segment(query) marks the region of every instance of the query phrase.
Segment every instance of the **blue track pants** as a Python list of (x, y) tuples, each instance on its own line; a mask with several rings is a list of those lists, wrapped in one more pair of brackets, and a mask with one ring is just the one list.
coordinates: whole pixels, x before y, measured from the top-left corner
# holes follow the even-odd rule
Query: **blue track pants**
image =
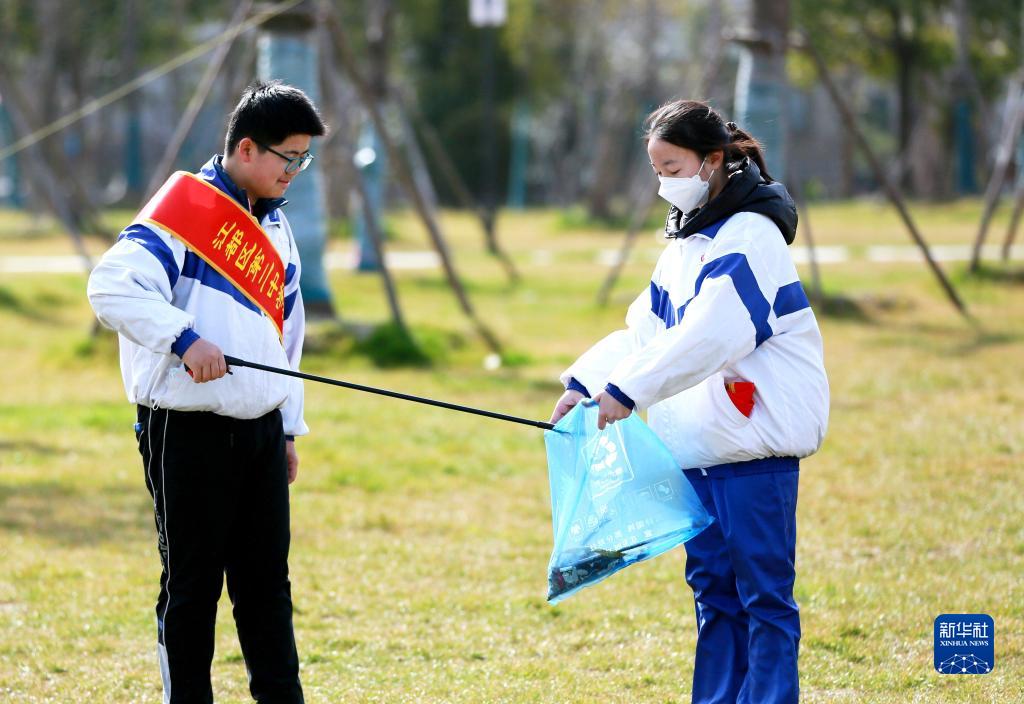
[(798, 608), (794, 600), (796, 522), (795, 517), (800, 462), (795, 458), (770, 458), (707, 468), (684, 472), (716, 522), (686, 544), (686, 580), (694, 592), (698, 633), (692, 695), (693, 703), (785, 704), (798, 701), (799, 688), (797, 663), (800, 629)]

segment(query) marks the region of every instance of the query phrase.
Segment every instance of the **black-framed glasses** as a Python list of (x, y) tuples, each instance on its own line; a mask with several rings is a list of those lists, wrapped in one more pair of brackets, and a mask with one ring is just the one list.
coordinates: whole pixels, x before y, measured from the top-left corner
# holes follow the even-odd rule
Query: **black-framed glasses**
[(291, 174), (305, 170), (315, 156), (308, 152), (296, 157), (290, 157), (275, 150), (269, 146), (258, 142), (256, 142), (258, 146), (285, 160), (287, 163), (285, 170), (286, 173)]

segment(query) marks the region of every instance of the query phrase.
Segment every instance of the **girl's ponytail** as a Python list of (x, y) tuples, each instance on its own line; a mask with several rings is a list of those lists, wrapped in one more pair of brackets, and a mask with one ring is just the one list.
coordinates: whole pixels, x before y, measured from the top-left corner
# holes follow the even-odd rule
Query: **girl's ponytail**
[(767, 170), (763, 154), (763, 148), (760, 142), (745, 131), (739, 128), (735, 122), (730, 121), (724, 124), (728, 135), (728, 143), (724, 150), (726, 161), (738, 161), (744, 157), (749, 157), (758, 167), (765, 181), (771, 183), (773, 179)]
[(733, 122), (725, 122), (717, 111), (704, 102), (688, 100), (677, 100), (663, 105), (650, 113), (645, 122), (644, 139), (658, 138), (680, 147), (693, 150), (702, 157), (715, 150), (722, 150), (726, 163), (736, 162), (748, 157), (756, 164), (766, 182), (774, 181), (767, 171), (761, 143)]

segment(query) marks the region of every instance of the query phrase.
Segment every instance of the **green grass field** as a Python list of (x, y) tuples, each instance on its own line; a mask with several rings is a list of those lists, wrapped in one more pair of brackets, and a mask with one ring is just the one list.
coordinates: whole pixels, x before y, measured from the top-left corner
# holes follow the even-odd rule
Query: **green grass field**
[[(292, 490), (292, 576), (303, 681), (310, 702), (688, 702), (695, 628), (691, 594), (683, 579), (683, 550), (638, 565), (552, 608), (544, 601), (552, 527), (541, 431), (317, 385), (307, 385), (307, 418), (313, 434), (299, 440), (301, 470)], [(848, 300), (819, 313), (833, 397), (830, 430), (823, 451), (801, 464), (797, 596), (802, 610), (801, 687), (806, 702), (1024, 702), (1024, 411), (1024, 279), (1021, 262), (970, 279), (961, 266), (947, 267), (976, 319), (974, 326), (958, 318), (922, 265), (855, 262), (823, 267), (826, 291)], [(124, 399), (112, 335), (91, 339), (84, 275), (6, 275), (0, 283), (0, 702), (160, 702), (153, 609), (159, 571), (151, 509), (132, 432), (133, 410)], [(558, 393), (557, 373), (590, 343), (620, 324), (629, 300), (646, 284), (650, 264), (639, 256), (627, 269), (607, 309), (593, 303), (605, 270), (595, 263), (595, 251), (618, 246), (620, 232), (566, 229), (552, 212), (503, 215), (500, 235), (525, 275), (519, 287), (507, 284), (469, 217), (449, 213), (443, 221), (478, 312), (506, 344), (508, 365), (490, 372), (481, 365), (487, 350), (461, 315), (437, 270), (399, 272), (400, 293), (415, 334), (437, 361), (428, 368), (380, 368), (337, 325), (314, 325), (304, 367), (318, 373), (546, 420)], [(995, 619), (996, 669), (986, 676), (941, 676), (932, 667), (932, 623), (940, 613), (988, 613)], [(909, 241), (892, 213), (879, 204), (863, 202), (819, 206), (810, 213), (816, 239), (823, 244), (904, 244)], [(213, 676), (218, 702), (248, 702), (244, 670), (226, 596), (221, 605)], [(383, 323), (388, 313), (377, 277), (334, 271), (331, 285), (346, 323)], [(70, 253), (69, 245), (44, 222), (0, 212), (0, 255)], [(969, 242), (978, 218), (978, 202), (915, 208), (926, 236), (936, 243)], [(394, 249), (425, 249), (423, 229), (401, 213), (393, 218)], [(98, 255), (107, 244), (97, 238), (88, 244)], [(992, 230), (999, 242), (1004, 218)]]

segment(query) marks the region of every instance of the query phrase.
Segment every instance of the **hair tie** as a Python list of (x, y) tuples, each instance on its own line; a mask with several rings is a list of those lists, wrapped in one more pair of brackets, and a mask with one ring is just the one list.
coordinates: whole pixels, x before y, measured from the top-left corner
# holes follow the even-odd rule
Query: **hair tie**
[(728, 121), (725, 126), (730, 133), (738, 131), (738, 127), (736, 123), (732, 121)]

